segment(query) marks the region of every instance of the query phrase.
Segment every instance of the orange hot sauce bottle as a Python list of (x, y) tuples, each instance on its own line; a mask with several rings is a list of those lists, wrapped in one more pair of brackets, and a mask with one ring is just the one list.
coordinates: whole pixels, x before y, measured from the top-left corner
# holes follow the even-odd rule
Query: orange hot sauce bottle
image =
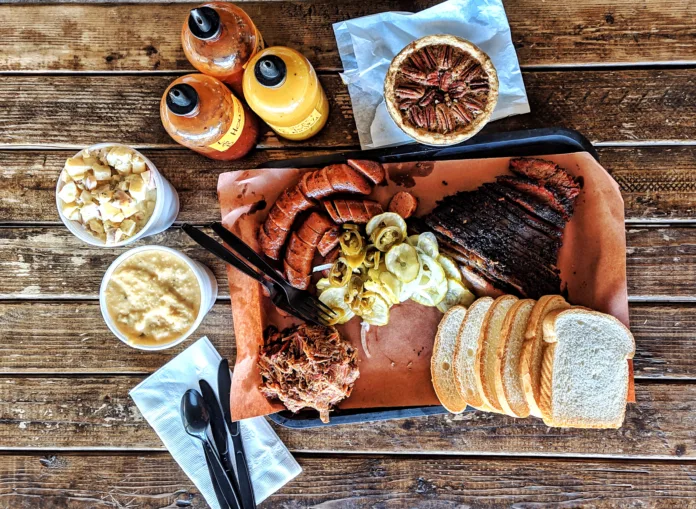
[(329, 104), (325, 93), (314, 69), (306, 57), (294, 49), (283, 47), (270, 47), (258, 53), (249, 61), (244, 74), (243, 86), (244, 96), (250, 108), (280, 136), (292, 140), (305, 140), (317, 134), (325, 125), (329, 114)]
[(181, 37), (184, 53), (191, 64), (200, 72), (215, 77), (231, 86), (237, 94), (242, 94), (242, 80), (245, 64), (264, 47), (263, 38), (251, 19), (243, 10), (231, 3), (219, 2), (212, 2), (191, 10), (182, 28)]
[(258, 136), (258, 119), (223, 83), (212, 77), (199, 74), (192, 74), (178, 78), (167, 88), (161, 100), (160, 113), (163, 126), (171, 137), (178, 143), (212, 159), (225, 160), (239, 159), (245, 155), (255, 146)]

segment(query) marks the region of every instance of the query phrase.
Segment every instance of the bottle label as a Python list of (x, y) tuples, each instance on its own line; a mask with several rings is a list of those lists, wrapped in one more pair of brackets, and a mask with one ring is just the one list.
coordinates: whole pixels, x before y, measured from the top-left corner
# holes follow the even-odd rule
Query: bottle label
[(269, 125), (274, 131), (281, 135), (300, 135), (310, 130), (321, 120), (322, 116), (320, 112), (315, 108), (309, 116), (299, 123), (293, 126), (287, 127), (283, 127), (270, 124)]
[(245, 116), (241, 102), (233, 95), (232, 96), (234, 111), (232, 121), (226, 133), (217, 141), (208, 147), (218, 151), (223, 152), (231, 148), (238, 140), (243, 130), (245, 121)]

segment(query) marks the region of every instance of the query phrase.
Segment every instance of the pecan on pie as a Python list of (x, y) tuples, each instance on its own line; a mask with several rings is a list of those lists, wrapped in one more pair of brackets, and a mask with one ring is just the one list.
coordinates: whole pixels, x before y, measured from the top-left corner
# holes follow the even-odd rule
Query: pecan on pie
[(472, 43), (452, 35), (433, 35), (416, 40), (404, 48), (392, 61), (385, 82), (385, 97), (388, 111), (395, 122), (405, 133), (421, 143), (432, 145), (449, 145), (461, 142), (474, 136), (489, 120), (497, 102), (498, 94), (498, 80), (496, 71), (489, 57)]

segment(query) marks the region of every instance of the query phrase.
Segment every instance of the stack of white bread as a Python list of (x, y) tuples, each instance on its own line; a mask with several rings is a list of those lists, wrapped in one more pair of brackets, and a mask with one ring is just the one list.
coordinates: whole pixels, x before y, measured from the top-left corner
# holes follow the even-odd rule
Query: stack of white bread
[(530, 299), (519, 299), (511, 295), (504, 295), (495, 299), (488, 297), (480, 298), (467, 308), (457, 305), (445, 314), (438, 328), (431, 364), (432, 381), (438, 398), (447, 410), (454, 413), (463, 412), (467, 406), (517, 417), (540, 416), (548, 426), (590, 428), (619, 428), (623, 423), (629, 385), (629, 368), (627, 360), (633, 358), (635, 350), (634, 337), (617, 318), (582, 307), (571, 306), (563, 297), (556, 295), (544, 296), (537, 301)]

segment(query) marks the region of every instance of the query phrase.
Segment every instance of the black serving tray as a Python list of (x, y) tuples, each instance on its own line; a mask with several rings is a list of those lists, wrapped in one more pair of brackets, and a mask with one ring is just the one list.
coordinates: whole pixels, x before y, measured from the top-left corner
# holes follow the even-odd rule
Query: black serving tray
[[(350, 158), (357, 158), (375, 160), (385, 163), (406, 162), (428, 160), (475, 159), (484, 158), (535, 156), (551, 154), (562, 154), (578, 152), (587, 152), (599, 161), (598, 155), (590, 141), (577, 131), (564, 128), (544, 128), (485, 135), (478, 135), (467, 141), (457, 145), (445, 147), (435, 147), (418, 144), (364, 151), (351, 151), (335, 152), (331, 154), (268, 162), (258, 168), (314, 168), (343, 162)], [(281, 426), (298, 429), (371, 422), (403, 418), (445, 414), (447, 409), (439, 405), (432, 406), (360, 409), (336, 409), (330, 413), (330, 423), (322, 423), (315, 410), (304, 410), (295, 414), (289, 411), (283, 411), (269, 415), (270, 419)]]

